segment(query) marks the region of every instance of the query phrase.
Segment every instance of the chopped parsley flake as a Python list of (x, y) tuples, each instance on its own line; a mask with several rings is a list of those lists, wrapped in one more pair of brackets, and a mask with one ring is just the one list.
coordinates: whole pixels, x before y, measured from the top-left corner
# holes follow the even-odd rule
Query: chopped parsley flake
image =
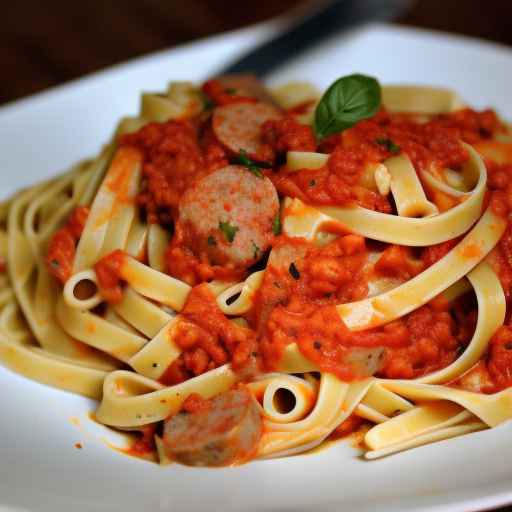
[(309, 186), (312, 187), (316, 186), (316, 180), (312, 179), (309, 183)]
[(207, 237), (207, 242), (209, 246), (213, 246), (217, 245), (217, 242), (215, 238), (211, 235)]
[(224, 222), (220, 221), (219, 224), (219, 228), (224, 234), (228, 242), (231, 243), (233, 242), (236, 235), (236, 232), (240, 229), (236, 226), (230, 225), (228, 221)]
[(273, 234), (277, 236), (278, 235), (281, 233), (281, 224), (280, 215), (278, 214), (274, 219), (272, 225), (272, 230)]
[(256, 176), (263, 179), (263, 175), (261, 171), (262, 168), (269, 168), (272, 166), (266, 162), (257, 162), (248, 157), (247, 150), (241, 149), (237, 157), (236, 158), (234, 163), (247, 167), (248, 170)]
[(253, 256), (255, 259), (258, 258), (260, 252), (260, 248), (255, 243), (252, 239), (251, 241), (253, 249)]
[(375, 142), (380, 145), (385, 147), (388, 151), (395, 154), (400, 152), (401, 151), (401, 147), (393, 142), (391, 139), (387, 138), (377, 138)]
[(227, 88), (226, 87), (225, 92), (230, 95), (235, 95), (237, 92), (238, 91), (234, 88)]
[(200, 93), (200, 98), (203, 104), (203, 105), (204, 110), (211, 110), (215, 107), (215, 103), (205, 94), (201, 92)]

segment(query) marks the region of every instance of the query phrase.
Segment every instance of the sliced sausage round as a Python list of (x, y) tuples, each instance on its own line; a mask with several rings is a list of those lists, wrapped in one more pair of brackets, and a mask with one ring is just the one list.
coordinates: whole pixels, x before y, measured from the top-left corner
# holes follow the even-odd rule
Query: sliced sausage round
[(251, 394), (245, 388), (241, 388), (221, 393), (209, 401), (208, 407), (193, 413), (181, 412), (167, 419), (164, 426), (163, 441), (166, 453), (173, 460), (191, 466), (224, 466), (242, 462), (246, 460), (253, 455), (257, 447), (262, 431), (262, 420), (256, 403)]
[(282, 115), (279, 109), (268, 103), (259, 102), (257, 103), (235, 103), (222, 106), (216, 108), (213, 113), (212, 124), (213, 130), (218, 140), (233, 153), (238, 154), (243, 150), (252, 158), (262, 160), (266, 160), (265, 146), (262, 140), (261, 133), (261, 127), (264, 122), (281, 118)]
[(203, 254), (207, 255), (210, 263), (219, 265), (232, 264), (236, 267), (246, 267), (257, 261), (273, 240), (272, 224), (279, 211), (279, 203), (278, 196), (273, 184), (268, 178), (255, 176), (244, 166), (227, 166), (212, 173), (193, 184), (185, 193), (180, 201), (179, 214), (179, 222), (183, 228), (185, 244), (199, 257)]
[(234, 94), (240, 96), (251, 97), (263, 102), (277, 106), (275, 101), (268, 91), (264, 84), (253, 74), (235, 74), (231, 75), (225, 75), (217, 77), (216, 80), (222, 84), (225, 88), (233, 89)]

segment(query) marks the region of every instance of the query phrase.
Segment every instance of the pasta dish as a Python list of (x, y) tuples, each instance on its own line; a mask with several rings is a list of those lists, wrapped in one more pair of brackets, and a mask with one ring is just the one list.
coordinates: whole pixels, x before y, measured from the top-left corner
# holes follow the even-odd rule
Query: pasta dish
[(193, 466), (223, 466), (305, 452), (327, 440), (362, 431), (366, 459), (372, 459), (498, 425), (512, 418), (512, 328), (508, 306), (512, 297), (512, 129), (492, 110), (473, 110), (451, 90), (411, 86), (381, 86), (375, 78), (358, 74), (340, 77), (322, 94), (310, 83), (294, 82), (270, 90), (251, 75), (222, 76), (202, 83), (173, 82), (165, 93), (143, 93), (139, 116), (121, 120), (114, 135), (95, 159), (81, 162), (66, 173), (18, 192), (0, 204), (0, 362), (6, 367), (39, 382), (98, 400), (95, 418), (104, 425), (131, 433), (134, 440), (129, 452), (164, 464), (174, 461)]

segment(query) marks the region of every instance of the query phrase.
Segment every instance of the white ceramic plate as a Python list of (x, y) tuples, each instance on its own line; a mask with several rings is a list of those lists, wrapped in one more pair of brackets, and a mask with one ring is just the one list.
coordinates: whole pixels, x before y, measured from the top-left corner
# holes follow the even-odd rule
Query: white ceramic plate
[[(255, 462), (238, 468), (216, 469), (193, 469), (174, 465), (164, 469), (117, 453), (105, 445), (106, 432), (87, 417), (94, 406), (93, 402), (31, 382), (0, 367), (0, 510), (59, 511), (87, 512), (105, 510), (129, 512), (145, 510), (295, 511), (449, 511), (476, 510), (512, 502), (510, 479), (512, 464), (512, 424), (371, 462), (363, 461), (348, 443), (340, 443), (320, 453), (278, 460)], [(110, 134), (119, 116), (136, 111), (139, 91), (163, 88), (169, 79), (201, 79), (243, 49), (266, 37), (276, 27), (271, 24), (202, 41), (126, 64), (0, 109), (0, 197), (63, 169), (81, 157), (93, 154)], [(272, 80), (309, 79), (324, 87), (341, 75), (356, 71), (373, 74), (384, 82), (414, 82), (455, 87), (469, 102), (479, 107), (493, 105), (511, 119), (510, 85), (512, 81), (512, 52), (497, 46), (448, 36), (375, 25), (335, 38), (298, 59), (290, 61)], [(74, 447), (76, 441), (84, 445), (81, 451)]]

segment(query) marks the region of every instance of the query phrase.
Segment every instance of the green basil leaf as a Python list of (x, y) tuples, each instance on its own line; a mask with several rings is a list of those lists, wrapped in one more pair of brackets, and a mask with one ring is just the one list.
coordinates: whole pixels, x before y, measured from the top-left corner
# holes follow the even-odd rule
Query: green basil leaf
[(379, 83), (375, 78), (359, 74), (354, 74), (340, 78), (329, 87), (321, 99), (315, 110), (314, 129), (316, 136), (320, 140), (332, 134), (340, 132), (354, 125), (359, 121), (371, 117), (376, 114), (380, 107), (381, 101), (381, 89)]

